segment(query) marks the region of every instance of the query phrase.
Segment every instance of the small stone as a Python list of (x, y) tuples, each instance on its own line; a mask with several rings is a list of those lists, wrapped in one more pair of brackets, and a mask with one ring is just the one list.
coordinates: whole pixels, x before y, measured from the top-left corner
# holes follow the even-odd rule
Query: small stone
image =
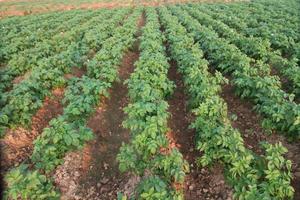
[(106, 171), (109, 167), (109, 164), (105, 163), (104, 164), (104, 168)]
[(203, 191), (205, 193), (209, 192), (207, 191), (209, 190), (204, 188)]
[(97, 187), (100, 188), (101, 187), (101, 183), (97, 183)]
[(197, 190), (196, 192), (197, 196), (200, 196), (202, 192), (200, 191), (202, 190)]
[(193, 184), (189, 186), (189, 190), (193, 190), (194, 189), (194, 185)]
[(79, 177), (80, 175), (78, 171), (77, 170), (74, 174), (75, 177)]
[(104, 178), (100, 181), (103, 185), (104, 184), (108, 183), (109, 180), (106, 178)]

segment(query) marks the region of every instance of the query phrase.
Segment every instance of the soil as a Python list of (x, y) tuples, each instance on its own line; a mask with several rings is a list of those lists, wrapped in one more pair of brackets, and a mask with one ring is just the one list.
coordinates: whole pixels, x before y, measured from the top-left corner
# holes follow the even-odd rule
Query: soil
[(86, 69), (85, 68), (77, 67), (72, 67), (71, 69), (71, 73), (66, 74), (65, 73), (64, 78), (68, 80), (74, 77), (80, 78), (81, 77), (86, 73)]
[(63, 108), (60, 102), (62, 100), (64, 91), (62, 88), (58, 88), (52, 91), (52, 96), (46, 98), (42, 106), (32, 118), (32, 122), (30, 128), (26, 129), (22, 127), (19, 127), (15, 129), (10, 129), (5, 133), (5, 137), (0, 140), (1, 154), (1, 173), (3, 173), (12, 167), (18, 165), (25, 160), (28, 159), (32, 152), (33, 148), (33, 142), (37, 136), (41, 134), (42, 130), (47, 127), (51, 119), (61, 114), (62, 114)]
[[(33, 143), (36, 138), (42, 133), (43, 129), (49, 126), (49, 122), (54, 118), (62, 114), (63, 112), (63, 106), (61, 102), (64, 96), (64, 88), (57, 88), (52, 91), (51, 96), (46, 97), (42, 106), (36, 113), (32, 118), (30, 128), (19, 127), (12, 129), (8, 129), (5, 134), (4, 138), (0, 139), (1, 159), (0, 165), (1, 183), (2, 187), (5, 187), (5, 184), (3, 180), (5, 173), (13, 167), (15, 167), (28, 160), (32, 153), (34, 147)], [(77, 67), (71, 67), (71, 73), (66, 75), (65, 78), (68, 79), (72, 77), (81, 77), (85, 72), (85, 70)], [(17, 84), (25, 78), (28, 77), (29, 72), (15, 79), (13, 83)]]
[[(221, 96), (227, 104), (229, 119), (231, 119), (231, 123), (233, 127), (239, 130), (243, 138), (244, 138), (245, 146), (249, 149), (253, 151), (257, 154), (261, 154), (263, 152), (260, 148), (259, 141), (265, 140), (265, 134), (263, 129), (261, 126), (262, 118), (252, 109), (253, 105), (249, 101), (243, 100), (236, 96), (234, 92), (234, 88), (230, 83), (223, 86)], [(234, 119), (236, 116), (236, 120)]]
[[(45, 4), (43, 8), (39, 7), (34, 7), (34, 1), (32, 1), (32, 5), (27, 7), (24, 7), (23, 10), (17, 10), (14, 6), (14, 5), (8, 7), (6, 10), (0, 11), (0, 19), (9, 16), (23, 16), (32, 14), (48, 12), (53, 11), (66, 11), (76, 9), (94, 9), (107, 8), (111, 9), (112, 8), (116, 8), (134, 6), (158, 6), (166, 4), (173, 4), (191, 2), (213, 2), (210, 0), (172, 0), (150, 1), (145, 0), (133, 1), (128, 1), (130, 0), (122, 2), (107, 2), (95, 3), (97, 2), (91, 3), (84, 3), (77, 5), (55, 4)], [(231, 0), (219, 0), (219, 2), (222, 2), (227, 3), (233, 1)], [(0, 0), (0, 2), (2, 1), (4, 2), (8, 0)]]
[(22, 75), (19, 76), (15, 78), (12, 82), (14, 84), (18, 84), (22, 81), (30, 76), (31, 72), (32, 71), (28, 71)]
[(197, 166), (197, 159), (201, 156), (200, 152), (196, 150), (195, 130), (187, 128), (192, 123), (192, 118), (187, 109), (188, 98), (185, 94), (183, 80), (181, 74), (178, 73), (176, 69), (176, 63), (171, 60), (168, 78), (176, 83), (176, 87), (173, 94), (169, 100), (169, 111), (171, 115), (169, 122), (169, 126), (171, 130), (172, 137), (175, 141), (176, 146), (182, 154), (185, 160), (187, 160), (190, 166), (190, 172), (186, 175), (184, 187), (184, 197), (186, 200), (211, 199), (217, 199), (221, 200), (226, 199), (232, 199), (232, 190), (225, 182), (223, 171), (222, 165), (216, 164), (210, 168), (202, 168)]
[(242, 135), (244, 141), (247, 148), (250, 149), (259, 155), (264, 153), (260, 147), (260, 142), (265, 141), (274, 144), (280, 142), (288, 149), (288, 153), (285, 156), (286, 158), (292, 161), (292, 170), (293, 176), (292, 185), (295, 190), (295, 199), (300, 199), (300, 156), (299, 158), (300, 150), (300, 144), (298, 141), (294, 142), (288, 142), (286, 138), (278, 133), (274, 132), (269, 134), (265, 132), (261, 125), (263, 118), (259, 115), (253, 110), (253, 105), (250, 101), (243, 100), (234, 94), (234, 87), (230, 84), (223, 86), (221, 95), (226, 102), (228, 106), (228, 112), (230, 116), (236, 115), (236, 120), (232, 120), (233, 127), (238, 129)]
[[(118, 192), (132, 193), (134, 187), (138, 182), (140, 178), (128, 173), (122, 174), (119, 170), (116, 158), (120, 147), (123, 142), (128, 142), (130, 138), (129, 130), (123, 128), (121, 123), (125, 120), (125, 115), (123, 109), (128, 103), (128, 90), (124, 82), (134, 70), (134, 63), (138, 60), (139, 54), (138, 47), (140, 42), (137, 40), (133, 46), (135, 47), (128, 51), (123, 57), (122, 63), (119, 69), (119, 75), (120, 81), (114, 83), (109, 92), (111, 97), (102, 101), (101, 105), (97, 108), (95, 112), (88, 121), (88, 125), (93, 131), (95, 136), (94, 140), (85, 145), (84, 150), (71, 153), (66, 156), (64, 164), (57, 168), (55, 175), (55, 181), (58, 187), (62, 192), (62, 199), (116, 199)], [(145, 19), (144, 15), (139, 21), (139, 31), (143, 25), (144, 27)], [(141, 35), (140, 32), (136, 35)]]

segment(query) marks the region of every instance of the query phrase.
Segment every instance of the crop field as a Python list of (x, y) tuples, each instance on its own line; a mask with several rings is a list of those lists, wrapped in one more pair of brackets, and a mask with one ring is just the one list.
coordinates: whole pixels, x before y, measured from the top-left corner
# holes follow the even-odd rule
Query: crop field
[(0, 22), (0, 101), (1, 195), (3, 199), (46, 200), (58, 199), (67, 200), (131, 200), (135, 199), (144, 200), (300, 200), (300, 0), (267, 0), (212, 2), (156, 1), (96, 1), (92, 0), (64, 1), (59, 0), (51, 1), (4, 1), (0, 2), (2, 11), (11, 7), (25, 9), (53, 4), (78, 5), (107, 4), (111, 5), (79, 9), (75, 6), (70, 10), (34, 13), (23, 16), (4, 15)]

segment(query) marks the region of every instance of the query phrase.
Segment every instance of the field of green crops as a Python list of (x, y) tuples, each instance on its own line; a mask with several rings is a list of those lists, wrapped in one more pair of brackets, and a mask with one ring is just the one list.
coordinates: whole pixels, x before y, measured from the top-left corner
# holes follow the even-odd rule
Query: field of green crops
[(40, 14), (6, 17), (0, 20), (0, 115), (1, 179), (4, 199), (93, 199), (194, 200), (198, 199), (227, 200), (231, 199), (248, 200), (273, 200), (300, 199), (300, 0), (254, 0), (228, 3), (187, 3), (146, 6), (137, 5), (122, 7), (49, 12)]

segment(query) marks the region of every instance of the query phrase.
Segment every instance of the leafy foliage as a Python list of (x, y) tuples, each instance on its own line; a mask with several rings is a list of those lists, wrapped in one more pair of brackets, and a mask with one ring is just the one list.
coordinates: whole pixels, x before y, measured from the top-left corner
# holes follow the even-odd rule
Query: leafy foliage
[(141, 182), (137, 190), (137, 199), (182, 199), (182, 193), (171, 187), (172, 182), (181, 183), (184, 181), (185, 173), (188, 172), (188, 164), (183, 158), (181, 153), (175, 148), (163, 153), (162, 149), (168, 149), (169, 143), (166, 134), (168, 130), (167, 123), (169, 115), (167, 111), (168, 105), (165, 98), (172, 93), (174, 85), (167, 76), (169, 66), (165, 54), (165, 49), (163, 46), (163, 38), (161, 33), (156, 11), (152, 8), (146, 8), (146, 25), (143, 27), (142, 32), (140, 48), (141, 52), (139, 60), (135, 64), (136, 68), (127, 82), (129, 90), (130, 103), (124, 110), (127, 115), (127, 119), (123, 122), (123, 126), (131, 130), (131, 142), (128, 144), (123, 144), (117, 157), (121, 171), (129, 171), (142, 175), (146, 172), (150, 172), (155, 177), (150, 177)]
[(80, 78), (74, 78), (69, 82), (69, 86), (65, 93), (65, 97), (62, 101), (67, 105), (64, 110), (64, 114), (69, 121), (84, 119), (88, 117), (93, 111), (95, 106), (99, 103), (101, 95), (102, 96), (108, 97), (107, 89), (112, 85), (110, 83), (102, 82), (96, 79), (91, 78), (84, 76)]
[(140, 198), (138, 199), (149, 200), (170, 199), (172, 199), (169, 193), (167, 185), (158, 177), (154, 176), (150, 176), (152, 177), (148, 177), (140, 182), (137, 188), (137, 194)]
[(67, 123), (63, 117), (59, 117), (50, 121), (50, 128), (45, 128), (41, 136), (36, 139), (34, 143), (34, 150), (31, 157), (32, 162), (34, 162), (36, 168), (45, 170), (47, 172), (51, 171), (58, 165), (62, 163), (62, 159), (66, 152), (71, 150), (78, 149), (82, 148), (85, 142), (92, 139), (93, 137), (92, 131), (84, 126), (84, 124), (73, 122), (75, 123)]
[[(107, 96), (108, 92), (108, 88), (112, 86), (112, 81), (117, 79), (117, 72), (112, 80), (102, 79), (97, 79), (92, 76), (89, 77), (85, 76), (78, 78), (71, 79), (65, 95), (64, 102), (66, 104), (63, 115), (51, 120), (49, 128), (45, 128), (42, 134), (38, 137), (34, 143), (34, 149), (31, 160), (35, 168), (42, 172), (49, 173), (54, 170), (57, 166), (63, 162), (63, 158), (68, 151), (75, 150), (83, 147), (85, 142), (92, 139), (93, 135), (92, 131), (85, 126), (87, 118), (94, 110), (95, 106), (99, 104), (100, 99), (103, 95)], [(140, 10), (138, 8), (128, 19), (123, 27), (118, 27), (113, 34), (113, 37), (119, 41), (115, 47), (119, 50), (118, 53), (122, 55), (132, 44), (133, 38), (137, 28), (137, 19), (140, 14)], [(19, 182), (12, 182), (6, 193), (10, 193), (15, 192), (13, 188), (19, 188)], [(113, 61), (115, 70), (117, 68), (121, 59), (109, 56), (113, 60), (105, 60), (106, 62)], [(102, 42), (103, 46), (99, 53), (106, 53), (105, 48), (111, 48), (109, 44), (105, 45), (105, 42), (110, 40), (108, 39)], [(45, 181), (40, 184), (42, 184), (41, 188), (51, 186), (47, 186), (48, 182)], [(35, 199), (35, 195), (29, 192), (28, 197), (31, 199)], [(24, 182), (21, 187), (27, 187), (27, 184), (32, 184), (29, 182)], [(53, 195), (49, 191), (45, 191), (45, 195)], [(0, 119), (4, 122), (9, 121), (4, 117)], [(125, 14), (124, 11), (119, 13), (121, 16)], [(105, 66), (104, 64), (103, 68), (108, 68), (113, 66)], [(33, 173), (29, 169), (27, 174)], [(97, 61), (101, 64), (101, 59)], [(59, 196), (56, 192), (54, 196)], [(114, 20), (118, 20), (117, 16)], [(104, 73), (103, 77), (107, 77)]]
[[(166, 33), (170, 47), (172, 57), (176, 60), (179, 67), (179, 71), (183, 74), (185, 85), (191, 101), (192, 111), (195, 116), (195, 120), (190, 127), (196, 129), (197, 135), (197, 147), (203, 154), (198, 161), (203, 166), (211, 165), (216, 161), (221, 161), (225, 167), (226, 177), (234, 188), (234, 196), (238, 199), (268, 199), (273, 198), (277, 199), (292, 198), (294, 189), (290, 186), (291, 178), (291, 162), (283, 158), (282, 155), (287, 150), (280, 144), (272, 145), (267, 143), (263, 146), (266, 150), (266, 155), (260, 156), (245, 148), (244, 142), (239, 132), (231, 126), (228, 116), (226, 103), (218, 94), (221, 88), (220, 84), (227, 82), (218, 71), (213, 77), (208, 71), (207, 61), (204, 60), (202, 52), (184, 27), (179, 22), (178, 18), (171, 15), (166, 8), (159, 8), (160, 12), (161, 20), (166, 29)], [(184, 13), (173, 9), (174, 13), (187, 24), (189, 22)]]
[(59, 199), (59, 195), (50, 181), (45, 177), (47, 176), (42, 175), (37, 171), (32, 171), (32, 172), (28, 170), (28, 166), (24, 165), (20, 165), (19, 167), (12, 170), (4, 177), (10, 189), (5, 194), (4, 199), (12, 199), (16, 200), (21, 198), (22, 199), (31, 199), (35, 200), (40, 199), (45, 199), (50, 200)]
[[(281, 52), (275, 51), (271, 48), (271, 43), (268, 39), (257, 36), (255, 37), (252, 36), (248, 37), (239, 33), (234, 29), (231, 28), (220, 20), (216, 20), (211, 17), (212, 16), (216, 17), (222, 16), (222, 14), (206, 11), (208, 10), (199, 6), (200, 10), (195, 7), (185, 7), (193, 17), (194, 17), (202, 24), (216, 31), (219, 35), (238, 47), (242, 52), (253, 58), (255, 62), (260, 62), (266, 64), (265, 68), (269, 68), (273, 67), (278, 70), (281, 75), (287, 78), (291, 82), (290, 87), (292, 88), (292, 92), (296, 94), (297, 97), (299, 97), (300, 83), (300, 74), (299, 67), (296, 59), (287, 59), (281, 56)], [(268, 69), (267, 76), (270, 76), (271, 69)], [(208, 12), (211, 16), (208, 15), (202, 12)]]
[(280, 82), (277, 78), (266, 74), (262, 75), (260, 71), (266, 71), (262, 65), (253, 65), (252, 60), (240, 51), (237, 47), (218, 37), (217, 33), (210, 29), (201, 25), (197, 20), (188, 15), (186, 11), (181, 11), (174, 8), (173, 11), (178, 15), (180, 20), (188, 29), (199, 43), (204, 52), (205, 52), (210, 63), (214, 65), (225, 73), (231, 73), (233, 78), (232, 82), (236, 88), (236, 92), (243, 98), (250, 98), (256, 105), (255, 107), (265, 118), (263, 122), (264, 127), (270, 129), (274, 128), (284, 133), (292, 138), (300, 138), (300, 125), (299, 121), (300, 115), (300, 106), (293, 101), (294, 95), (285, 93), (280, 87)]
[[(39, 53), (27, 58), (27, 53), (25, 52), (23, 56), (15, 56), (15, 61), (12, 58), (11, 63), (5, 72), (4, 78), (8, 81), (12, 81), (15, 76), (9, 76), (12, 75), (20, 75), (30, 69), (32, 70), (29, 76), (25, 78), (22, 82), (14, 86), (11, 91), (4, 93), (1, 97), (0, 103), (4, 105), (0, 115), (8, 117), (8, 122), (0, 125), (3, 127), (9, 127), (19, 125), (27, 126), (30, 125), (32, 115), (40, 108), (45, 97), (50, 94), (51, 89), (64, 85), (64, 74), (70, 72), (70, 66), (81, 66), (87, 59), (87, 55), (89, 52), (89, 48), (95, 47), (95, 44), (85, 38), (89, 36), (89, 33), (100, 28), (102, 24), (113, 27), (117, 24), (117, 20), (125, 16), (129, 11), (129, 9), (121, 9), (113, 12), (115, 12), (117, 17), (113, 17), (112, 19), (102, 20), (110, 16), (111, 12), (105, 10), (95, 17), (81, 25), (62, 34), (55, 35), (50, 39), (40, 43), (41, 46), (37, 46), (34, 52), (38, 51)], [(107, 32), (98, 36), (101, 41), (107, 39), (110, 35), (110, 29), (107, 29)], [(94, 27), (94, 23), (99, 21), (100, 18), (103, 22)], [(24, 70), (17, 66), (13, 66), (15, 62), (19, 65), (24, 66)], [(18, 68), (19, 72), (16, 71)]]

